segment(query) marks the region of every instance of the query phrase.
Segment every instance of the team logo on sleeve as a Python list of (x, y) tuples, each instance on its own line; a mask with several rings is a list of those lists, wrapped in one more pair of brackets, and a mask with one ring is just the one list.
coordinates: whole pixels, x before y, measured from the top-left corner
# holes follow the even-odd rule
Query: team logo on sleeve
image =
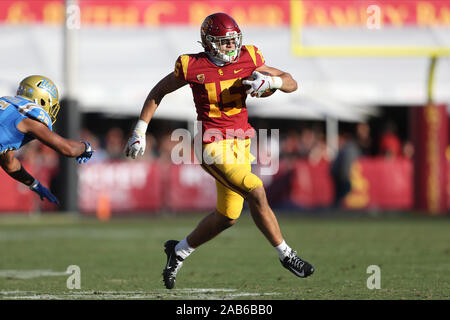
[(205, 80), (205, 75), (203, 74), (198, 74), (197, 76), (197, 80), (201, 83), (203, 84)]

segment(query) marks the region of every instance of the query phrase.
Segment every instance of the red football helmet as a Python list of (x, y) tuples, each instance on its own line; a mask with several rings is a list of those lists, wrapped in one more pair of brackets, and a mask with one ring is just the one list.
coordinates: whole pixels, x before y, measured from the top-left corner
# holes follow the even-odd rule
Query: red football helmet
[[(218, 59), (227, 63), (233, 63), (238, 61), (239, 59), (242, 43), (242, 34), (237, 24), (233, 18), (224, 13), (216, 13), (206, 17), (201, 26), (201, 42), (206, 52), (210, 53), (213, 57)], [(225, 50), (227, 51), (220, 50), (221, 46), (227, 41), (234, 41), (235, 45), (235, 50)]]

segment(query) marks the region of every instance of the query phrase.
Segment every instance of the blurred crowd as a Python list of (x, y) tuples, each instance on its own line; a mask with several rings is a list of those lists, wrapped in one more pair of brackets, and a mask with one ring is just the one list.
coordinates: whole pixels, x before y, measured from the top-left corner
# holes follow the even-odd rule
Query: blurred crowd
[[(282, 159), (297, 158), (306, 159), (314, 164), (324, 160), (330, 162), (336, 159), (340, 153), (345, 153), (348, 149), (357, 156), (380, 156), (388, 158), (395, 158), (402, 157), (411, 158), (413, 154), (413, 147), (411, 141), (401, 141), (396, 131), (395, 123), (389, 122), (384, 127), (381, 134), (375, 139), (370, 127), (367, 123), (352, 124), (351, 129), (340, 130), (338, 140), (338, 150), (329, 150), (329, 146), (327, 146), (325, 130), (319, 126), (305, 126), (280, 130), (279, 144), (272, 147), (273, 156), (278, 156)], [(83, 128), (80, 133), (80, 140), (89, 141), (96, 152), (90, 163), (112, 160), (125, 160), (124, 149), (130, 132), (125, 132), (120, 126), (109, 128), (104, 135), (95, 134), (87, 128)], [(147, 132), (146, 149), (143, 159), (159, 161), (170, 161), (172, 149), (180, 142), (171, 140), (171, 131), (156, 136), (149, 132)], [(45, 145), (33, 142), (20, 150), (18, 156), (25, 161), (29, 160), (39, 165), (54, 167), (58, 167), (58, 154)]]
[[(262, 166), (270, 164), (271, 159), (278, 157), (281, 161), (285, 161), (289, 167), (295, 163), (289, 160), (303, 159), (314, 165), (326, 162), (329, 166), (329, 173), (334, 183), (334, 207), (340, 207), (344, 198), (351, 190), (351, 169), (354, 162), (361, 157), (381, 157), (387, 159), (406, 158), (411, 159), (414, 151), (411, 141), (402, 141), (393, 122), (386, 122), (385, 126), (373, 134), (369, 123), (356, 123), (340, 127), (335, 148), (327, 144), (324, 126), (315, 124), (300, 124), (279, 129), (279, 144), (269, 138), (266, 150), (258, 149), (263, 148), (264, 144), (252, 143), (251, 153), (257, 156), (258, 161)], [(124, 151), (130, 132), (126, 132), (119, 126), (112, 126), (103, 134), (96, 134), (87, 128), (83, 128), (80, 132), (80, 140), (90, 142), (95, 152), (89, 163), (111, 161), (132, 161), (125, 157)], [(174, 126), (164, 125), (164, 130), (154, 130), (158, 135), (153, 134), (149, 129), (147, 133), (145, 154), (139, 158), (145, 161), (171, 162), (172, 151), (181, 141), (171, 139)], [(59, 171), (59, 155), (47, 146), (36, 142), (32, 142), (18, 151), (18, 157), (24, 161), (32, 164), (54, 176)], [(194, 160), (194, 149), (192, 143), (190, 160)]]
[[(383, 130), (377, 141), (375, 140), (368, 123), (358, 123), (353, 125), (351, 129), (346, 128), (340, 131), (338, 138), (338, 152), (343, 150), (350, 145), (355, 149), (359, 156), (365, 156), (369, 157), (380, 156), (388, 158), (397, 158), (402, 157), (411, 158), (413, 154), (413, 147), (410, 140), (402, 141), (398, 135), (394, 124), (390, 121)], [(327, 150), (326, 136), (323, 130), (312, 128), (304, 128), (300, 130), (290, 130), (280, 138), (280, 157), (288, 157), (305, 158), (314, 163), (322, 160), (331, 161), (337, 153), (332, 150)]]

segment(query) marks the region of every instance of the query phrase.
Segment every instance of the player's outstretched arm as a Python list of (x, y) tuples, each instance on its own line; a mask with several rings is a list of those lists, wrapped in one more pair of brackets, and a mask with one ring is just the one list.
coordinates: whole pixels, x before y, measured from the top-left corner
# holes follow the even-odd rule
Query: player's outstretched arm
[(64, 138), (48, 129), (48, 127), (38, 121), (30, 119), (24, 119), (17, 125), (17, 129), (26, 134), (32, 135), (46, 145), (63, 155), (69, 157), (76, 157), (79, 163), (86, 162), (91, 158), (93, 151), (89, 143), (87, 142), (80, 142)]
[(174, 76), (173, 71), (157, 83), (150, 92), (147, 97), (142, 108), (139, 119), (133, 131), (132, 135), (129, 139), (125, 148), (125, 155), (134, 159), (139, 155), (143, 155), (145, 151), (146, 141), (145, 135), (149, 124), (158, 106), (164, 97), (166, 95), (182, 87), (188, 83)]
[(149, 123), (157, 107), (160, 103), (164, 97), (166, 95), (182, 87), (187, 84), (187, 82), (179, 79), (171, 72), (156, 84), (153, 88), (149, 93), (143, 105), (139, 119)]
[(18, 159), (14, 155), (12, 150), (0, 155), (0, 164), (4, 171), (14, 179), (30, 187), (30, 189), (38, 194), (42, 200), (46, 198), (53, 203), (59, 204), (58, 199), (46, 188), (37, 180), (26, 171), (23, 167)]

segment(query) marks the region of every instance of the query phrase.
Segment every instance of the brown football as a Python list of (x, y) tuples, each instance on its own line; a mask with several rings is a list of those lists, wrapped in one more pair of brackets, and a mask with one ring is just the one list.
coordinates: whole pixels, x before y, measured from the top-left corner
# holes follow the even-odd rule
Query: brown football
[[(267, 89), (261, 96), (261, 98), (269, 97), (270, 96), (274, 93), (275, 93), (277, 89)], [(260, 71), (260, 73), (266, 75), (271, 76), (271, 74), (267, 72), (263, 71)], [(251, 76), (247, 77), (242, 80), (253, 80), (255, 79)], [(249, 85), (244, 85), (245, 90), (251, 89)]]

